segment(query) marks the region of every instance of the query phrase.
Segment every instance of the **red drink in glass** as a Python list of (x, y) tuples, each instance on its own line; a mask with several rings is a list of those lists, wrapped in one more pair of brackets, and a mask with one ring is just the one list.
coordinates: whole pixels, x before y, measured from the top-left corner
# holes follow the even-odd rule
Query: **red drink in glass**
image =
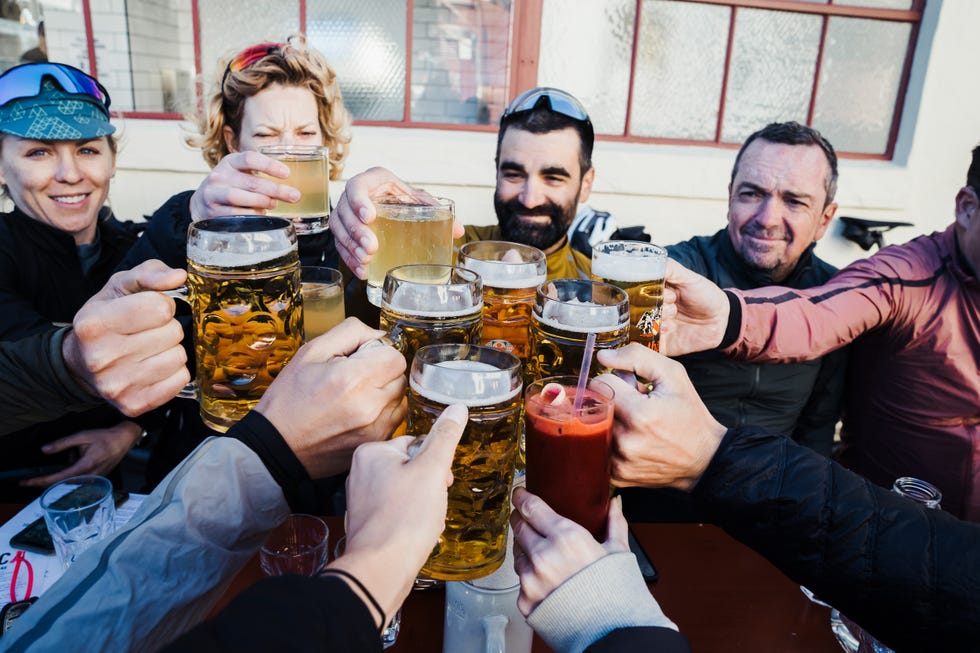
[(605, 536), (610, 496), (610, 447), (613, 418), (613, 390), (606, 384), (593, 379), (586, 390), (581, 407), (577, 410), (573, 407), (577, 381), (576, 377), (552, 377), (534, 383), (529, 387), (525, 402), (526, 423), (526, 486), (529, 491), (541, 497), (559, 514), (580, 524), (601, 541)]

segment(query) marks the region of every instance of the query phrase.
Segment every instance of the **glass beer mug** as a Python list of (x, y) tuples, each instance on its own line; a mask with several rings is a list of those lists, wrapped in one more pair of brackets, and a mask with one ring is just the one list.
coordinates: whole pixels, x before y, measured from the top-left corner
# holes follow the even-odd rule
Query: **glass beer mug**
[(265, 391), (303, 342), (303, 320), (299, 257), (294, 227), (288, 219), (262, 216), (228, 216), (197, 221), (189, 227), (187, 247), (188, 273), (186, 288), (168, 294), (186, 300), (192, 308), (196, 367), (196, 392), (202, 418), (209, 427), (224, 432), (251, 410)]
[(630, 323), (630, 341), (641, 343), (659, 352), (660, 330), (665, 273), (668, 255), (665, 249), (647, 242), (622, 240), (600, 242), (592, 249), (592, 278), (618, 287), (626, 291), (629, 299)]
[(475, 241), (463, 245), (458, 252), (458, 266), (478, 272), (483, 282), (483, 311), (482, 344), (511, 352), (524, 362), (527, 358), (531, 312), (537, 287), (546, 281), (547, 267), (545, 253), (534, 247), (503, 241)]
[(462, 403), (468, 407), (469, 418), (452, 463), (453, 482), (449, 490), (446, 526), (433, 552), (420, 571), (421, 576), (441, 580), (471, 580), (488, 575), (500, 566), (506, 554), (511, 485), (513, 481), (520, 429), (521, 397), (521, 363), (514, 355), (491, 348), (464, 344), (443, 344), (423, 347), (416, 353), (411, 367), (408, 404), (408, 425), (410, 434), (428, 433), (436, 419), (449, 404)]
[[(566, 375), (577, 376), (581, 368), (588, 334), (596, 333), (595, 353), (604, 348), (615, 348), (626, 344), (629, 333), (629, 304), (626, 292), (610, 284), (578, 279), (559, 279), (547, 282), (538, 287), (532, 314), (530, 337), (530, 357), (528, 361), (528, 380), (532, 381), (551, 376)], [(606, 371), (596, 360), (594, 352), (589, 375), (594, 377)]]
[(474, 271), (448, 265), (415, 264), (397, 267), (389, 271), (385, 277), (379, 323), (381, 329), (388, 332), (388, 337), (404, 356), (409, 367), (417, 351), (423, 346), (443, 343), (476, 344), (480, 342), (483, 297), (481, 278)]

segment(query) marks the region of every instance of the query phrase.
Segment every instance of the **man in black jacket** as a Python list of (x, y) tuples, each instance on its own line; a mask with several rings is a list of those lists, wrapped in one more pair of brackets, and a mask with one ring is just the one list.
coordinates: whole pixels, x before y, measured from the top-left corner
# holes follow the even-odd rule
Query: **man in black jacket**
[[(837, 270), (813, 254), (815, 242), (823, 236), (836, 211), (837, 159), (832, 145), (818, 132), (795, 122), (773, 123), (747, 137), (736, 158), (729, 187), (728, 226), (711, 236), (701, 236), (667, 247), (670, 257), (723, 287), (750, 289), (776, 284), (805, 289), (826, 282)], [(842, 350), (812, 361), (777, 365), (764, 365), (733, 361), (718, 352), (708, 351), (679, 357), (700, 396), (716, 419), (733, 427), (751, 426), (786, 435), (826, 456), (830, 456), (843, 392), (846, 352)], [(643, 521), (698, 521), (702, 519), (685, 496), (663, 491), (630, 490), (623, 493), (628, 518)]]
[(625, 382), (613, 374), (601, 376), (616, 392), (613, 468), (613, 483), (618, 486), (667, 487), (689, 493), (708, 519), (757, 551), (795, 581), (805, 585), (895, 651), (974, 651), (980, 634), (980, 525), (962, 521), (941, 510), (934, 510), (882, 488), (782, 436), (752, 428), (728, 429), (713, 418), (699, 398), (680, 364), (636, 344), (598, 354), (601, 365), (649, 379), (655, 389)]

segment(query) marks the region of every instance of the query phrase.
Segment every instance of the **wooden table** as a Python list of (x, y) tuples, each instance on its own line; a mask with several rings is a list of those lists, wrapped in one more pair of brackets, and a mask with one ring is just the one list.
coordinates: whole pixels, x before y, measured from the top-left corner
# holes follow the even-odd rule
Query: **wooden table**
[[(829, 628), (829, 610), (808, 601), (796, 585), (764, 559), (714, 526), (694, 524), (632, 524), (633, 531), (659, 572), (659, 580), (649, 587), (666, 613), (689, 639), (693, 651), (700, 653), (736, 651), (778, 651), (782, 653), (839, 653), (840, 649)], [(444, 593), (441, 589), (411, 593), (403, 608), (402, 629), (396, 644), (390, 651), (428, 653), (441, 651)], [(241, 572), (218, 607), (263, 576), (256, 559)], [(331, 533), (331, 548), (344, 527), (340, 518), (326, 517)], [(551, 650), (536, 637), (533, 651), (539, 653)]]

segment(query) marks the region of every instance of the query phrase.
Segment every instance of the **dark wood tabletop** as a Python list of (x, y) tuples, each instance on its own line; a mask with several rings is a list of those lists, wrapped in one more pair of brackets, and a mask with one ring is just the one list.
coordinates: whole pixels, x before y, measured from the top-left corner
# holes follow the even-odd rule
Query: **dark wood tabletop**
[[(669, 618), (676, 622), (697, 653), (740, 651), (778, 651), (782, 653), (838, 653), (840, 649), (829, 628), (829, 609), (809, 602), (795, 584), (764, 559), (714, 526), (695, 524), (631, 524), (638, 540), (659, 572), (659, 580), (649, 587)], [(402, 628), (397, 643), (389, 651), (428, 653), (441, 651), (444, 598), (444, 590), (414, 591), (403, 606)], [(255, 557), (241, 571), (214, 610), (220, 609), (234, 596), (263, 576)], [(330, 529), (330, 551), (343, 532), (343, 520), (338, 517), (325, 517)], [(9, 520), (22, 506), (0, 503), (0, 521)], [(551, 650), (536, 637), (533, 650), (539, 653)]]
[[(739, 651), (778, 651), (782, 653), (839, 653), (840, 649), (830, 630), (828, 609), (809, 602), (796, 585), (763, 558), (715, 526), (696, 524), (631, 524), (633, 531), (659, 573), (658, 581), (650, 585), (651, 591), (665, 612), (688, 638), (694, 652), (701, 653)], [(397, 643), (389, 651), (428, 653), (441, 651), (444, 602), (444, 590), (413, 591), (403, 607), (402, 628)], [(256, 559), (250, 562), (235, 580), (218, 607), (263, 576)], [(343, 532), (342, 518), (325, 517), (330, 529), (331, 548)], [(533, 649), (535, 653), (551, 650), (536, 637)]]

